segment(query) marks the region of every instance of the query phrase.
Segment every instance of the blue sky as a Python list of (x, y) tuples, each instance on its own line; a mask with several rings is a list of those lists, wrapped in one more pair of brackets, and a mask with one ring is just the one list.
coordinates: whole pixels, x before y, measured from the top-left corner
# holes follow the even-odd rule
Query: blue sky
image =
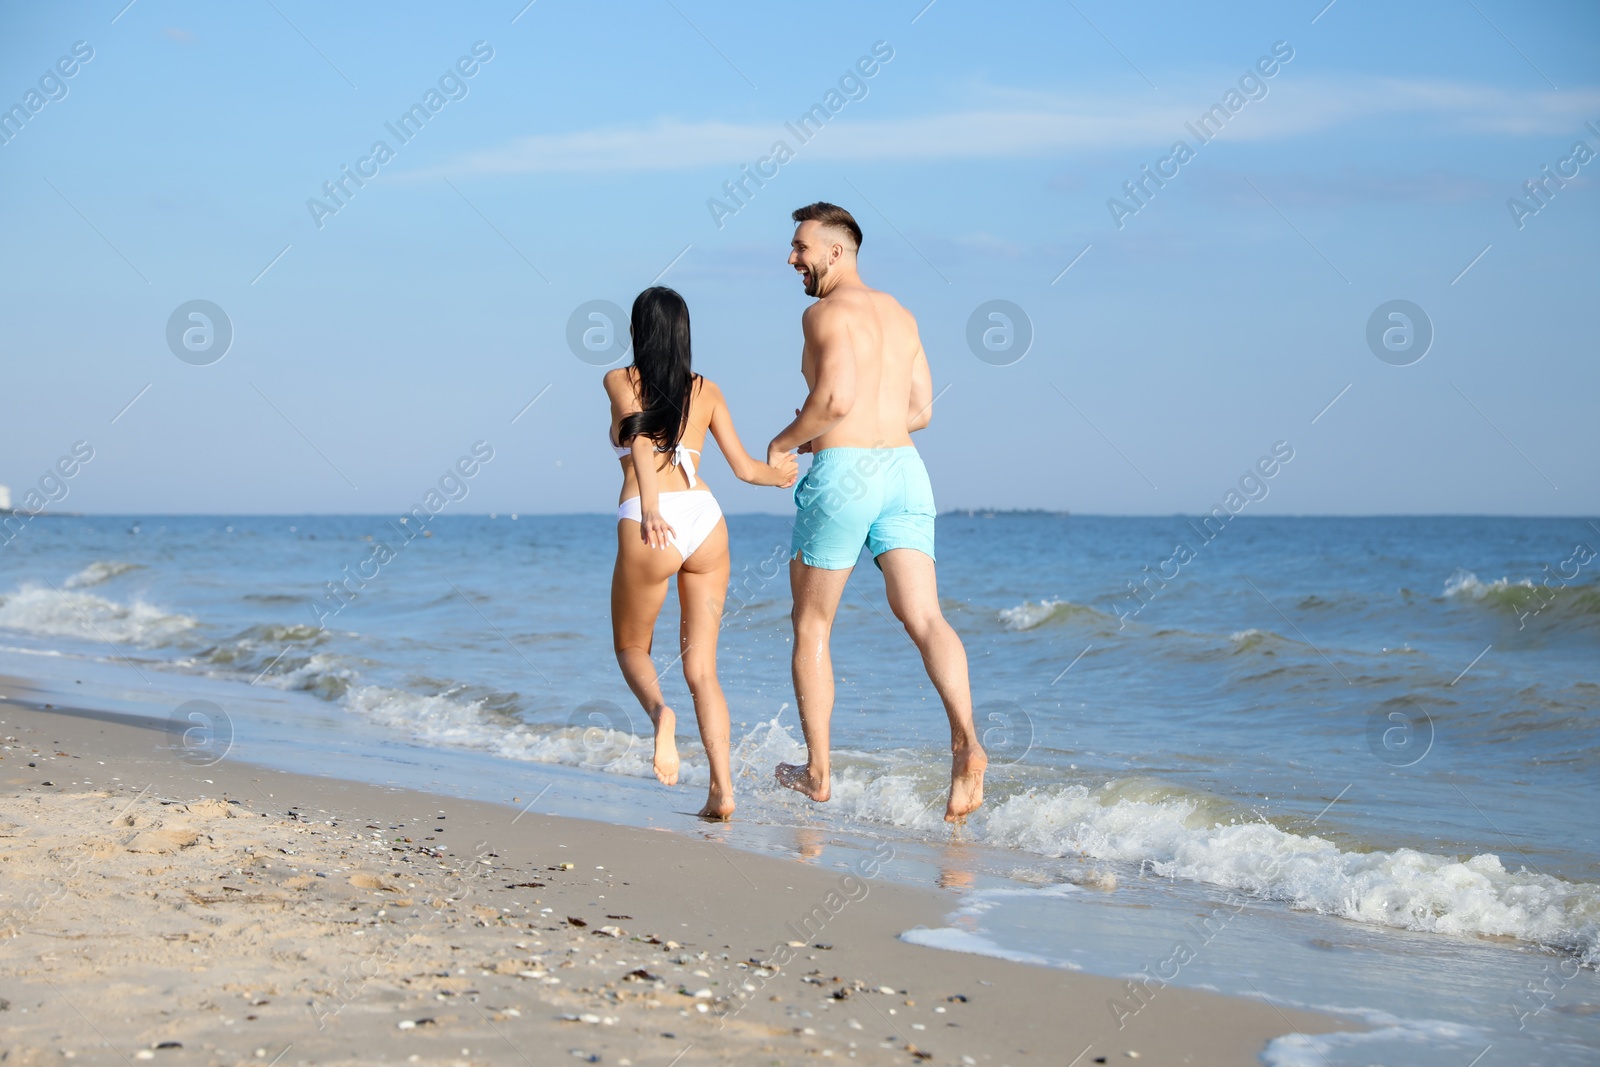
[[(799, 402), (800, 284), (785, 263), (792, 207), (821, 198), (848, 205), (864, 225), (863, 274), (918, 314), (941, 398), (920, 440), (942, 507), (1031, 507), (1092, 513), (1163, 514), (1206, 510), (1280, 439), (1296, 451), (1252, 513), (1594, 513), (1600, 510), (1594, 324), (1598, 158), (1535, 203), (1522, 183), (1563, 165), (1579, 140), (1600, 154), (1600, 8), (1579, 2), (1239, 3), (1220, 11), (1173, 3), (718, 5), (705, 0), (382, 5), (253, 0), (226, 5), (118, 1), (7, 8), (0, 21), (0, 107), (44, 101), (0, 143), (0, 310), (5, 322), (0, 477), (18, 496), (79, 439), (95, 448), (60, 507), (91, 512), (396, 512), (410, 505), (478, 439), (495, 448), (462, 511), (609, 511), (617, 489), (599, 374), (567, 347), (567, 320), (587, 300), (627, 303), (655, 278), (684, 292), (694, 317), (697, 367), (722, 383), (747, 446), (761, 448)], [(195, 298), (221, 306), (234, 332), (225, 358), (196, 367), (168, 349), (168, 317)], [(966, 340), (973, 311), (997, 298), (1021, 307), (1034, 335), (1026, 356), (1005, 366), (977, 358)], [(1368, 348), (1368, 318), (1395, 298), (1420, 306), (1434, 335), (1421, 361), (1397, 367)], [(383, 140), (392, 156), (331, 215), (306, 203)], [(729, 511), (785, 511), (786, 494), (739, 485), (713, 460), (708, 470)], [(742, 206), (721, 192), (780, 141), (793, 153)], [(1122, 191), (1182, 139), (1193, 155), (1140, 205)], [(386, 128), (433, 88), (439, 108), (405, 144)], [(842, 84), (835, 114), (804, 144), (787, 127)], [(48, 77), (81, 40), (94, 52), (68, 79)], [(1203, 143), (1188, 129), (1217, 103), (1223, 132)], [(1516, 220), (1506, 202), (1515, 196), (1540, 210)]]

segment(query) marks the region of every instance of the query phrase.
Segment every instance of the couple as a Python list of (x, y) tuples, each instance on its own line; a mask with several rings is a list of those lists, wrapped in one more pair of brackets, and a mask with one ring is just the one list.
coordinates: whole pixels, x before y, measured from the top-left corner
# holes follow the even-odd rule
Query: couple
[(815, 301), (804, 313), (801, 369), (810, 391), (794, 420), (770, 441), (765, 464), (750, 457), (741, 444), (719, 387), (691, 370), (689, 314), (683, 298), (664, 286), (647, 289), (634, 301), (631, 314), (633, 365), (608, 372), (603, 380), (611, 402), (611, 440), (624, 477), (618, 513), (618, 543), (611, 602), (615, 650), (622, 672), (655, 727), (654, 771), (663, 784), (676, 784), (679, 767), (673, 710), (664, 703), (651, 655), (654, 627), (673, 575), (679, 583), (681, 658), (711, 770), (709, 796), (699, 815), (726, 820), (735, 810), (730, 765), (730, 718), (715, 670), (718, 633), (730, 571), (727, 527), (718, 503), (698, 474), (695, 461), (709, 432), (739, 480), (787, 489), (798, 478), (796, 451), (814, 453), (812, 466), (793, 494), (797, 507), (790, 562), (794, 636), (792, 669), (797, 705), (808, 752), (806, 766), (779, 764), (777, 782), (821, 803), (830, 797), (829, 726), (835, 691), (828, 640), (842, 593), (864, 543), (883, 574), (890, 605), (917, 647), (948, 714), (952, 751), (951, 783), (945, 819), (957, 823), (981, 804), (986, 758), (974, 730), (965, 649), (938, 604), (934, 556), (934, 504), (928, 476), (909, 435), (931, 421), (932, 376), (913, 316), (889, 295), (866, 287), (856, 271), (862, 232), (848, 210), (820, 202), (792, 212), (796, 226), (788, 260)]

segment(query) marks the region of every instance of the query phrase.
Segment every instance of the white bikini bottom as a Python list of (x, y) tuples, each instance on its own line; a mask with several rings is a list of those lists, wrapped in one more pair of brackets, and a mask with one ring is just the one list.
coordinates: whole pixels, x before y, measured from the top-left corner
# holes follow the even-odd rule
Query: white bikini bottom
[[(714, 494), (708, 491), (661, 492), (658, 497), (661, 515), (675, 532), (668, 540), (686, 561), (715, 529), (723, 514)], [(636, 496), (622, 501), (618, 508), (618, 519), (639, 522), (643, 518), (640, 498)]]

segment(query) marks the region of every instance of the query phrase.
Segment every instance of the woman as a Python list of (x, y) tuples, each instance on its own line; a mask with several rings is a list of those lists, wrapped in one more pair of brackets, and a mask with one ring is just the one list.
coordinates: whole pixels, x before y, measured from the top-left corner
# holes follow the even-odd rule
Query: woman
[(626, 681), (655, 726), (653, 770), (662, 784), (676, 784), (679, 767), (673, 710), (665, 704), (651, 657), (654, 627), (672, 577), (677, 576), (680, 607), (680, 656), (711, 770), (708, 798), (699, 815), (726, 820), (735, 809), (730, 768), (730, 719), (716, 673), (716, 644), (730, 568), (727, 527), (716, 499), (697, 474), (695, 462), (709, 430), (736, 477), (754, 484), (788, 487), (797, 479), (797, 467), (791, 456), (781, 469), (753, 460), (741, 445), (719, 387), (691, 370), (690, 319), (684, 299), (670, 288), (652, 287), (638, 295), (631, 310), (633, 365), (607, 372), (603, 379), (611, 404), (611, 443), (622, 465), (623, 481), (618, 511), (618, 547), (612, 587), (613, 646)]

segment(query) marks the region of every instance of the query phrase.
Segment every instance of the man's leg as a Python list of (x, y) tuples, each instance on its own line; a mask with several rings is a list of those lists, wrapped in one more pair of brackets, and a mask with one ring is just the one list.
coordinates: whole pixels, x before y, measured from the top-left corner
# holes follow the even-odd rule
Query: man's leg
[(921, 653), (926, 670), (945, 707), (951, 731), (952, 759), (951, 785), (945, 820), (959, 821), (982, 804), (983, 775), (988, 761), (973, 726), (967, 659), (962, 641), (944, 618), (938, 602), (934, 559), (916, 549), (892, 549), (876, 557), (884, 576), (890, 606)]
[(790, 562), (794, 636), (792, 668), (797, 705), (808, 752), (807, 766), (780, 764), (774, 773), (779, 783), (822, 803), (830, 798), (829, 726), (834, 699), (834, 683), (829, 645), (832, 624), (851, 569), (830, 570), (808, 566), (797, 557)]

